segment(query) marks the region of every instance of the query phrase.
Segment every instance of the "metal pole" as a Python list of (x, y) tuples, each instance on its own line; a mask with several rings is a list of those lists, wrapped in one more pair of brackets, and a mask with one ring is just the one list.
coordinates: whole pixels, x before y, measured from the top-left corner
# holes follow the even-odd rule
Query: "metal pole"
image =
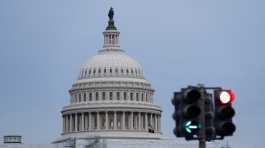
[(199, 148), (206, 148), (206, 140), (205, 125), (205, 101), (207, 97), (207, 95), (206, 90), (202, 84), (198, 84), (198, 85), (200, 88), (201, 94), (203, 94), (202, 99), (204, 100), (202, 101), (201, 102), (201, 111), (202, 111), (200, 116), (201, 126), (199, 137)]

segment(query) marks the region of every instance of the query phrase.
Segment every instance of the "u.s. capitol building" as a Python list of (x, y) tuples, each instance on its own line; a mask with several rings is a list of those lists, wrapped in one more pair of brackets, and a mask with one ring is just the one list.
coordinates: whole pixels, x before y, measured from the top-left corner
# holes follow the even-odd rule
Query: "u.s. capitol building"
[(81, 66), (78, 79), (74, 83), (69, 91), (70, 97), (70, 105), (63, 107), (61, 112), (63, 121), (62, 125), (63, 129), (61, 136), (50, 144), (46, 146), (19, 144), (2, 144), (0, 147), (13, 148), (13, 147), (20, 148), (42, 147), (47, 148), (63, 148), (67, 147), (80, 148), (150, 148), (182, 148), (197, 147), (197, 143), (190, 143), (174, 138), (169, 139), (165, 138), (161, 135), (161, 108), (154, 104), (154, 90), (149, 83), (144, 77), (143, 69), (138, 62), (126, 54), (126, 52), (120, 47), (119, 38), (120, 33), (116, 27), (113, 19), (114, 13), (112, 7), (109, 12), (109, 19), (107, 27), (103, 33), (104, 39), (103, 48), (98, 50), (98, 54), (93, 57)]

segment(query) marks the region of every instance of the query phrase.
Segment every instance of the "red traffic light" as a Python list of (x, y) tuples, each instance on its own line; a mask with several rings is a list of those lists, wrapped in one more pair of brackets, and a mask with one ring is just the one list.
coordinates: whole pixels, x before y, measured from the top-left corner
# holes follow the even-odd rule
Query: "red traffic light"
[(233, 103), (235, 97), (234, 96), (234, 92), (233, 94), (232, 90), (224, 90), (220, 92), (219, 97), (220, 102), (223, 104)]

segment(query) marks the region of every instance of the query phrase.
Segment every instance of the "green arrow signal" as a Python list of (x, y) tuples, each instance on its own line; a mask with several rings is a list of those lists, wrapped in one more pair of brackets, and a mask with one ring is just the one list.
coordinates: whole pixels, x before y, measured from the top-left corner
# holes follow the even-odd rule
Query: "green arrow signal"
[(196, 130), (200, 128), (200, 125), (198, 123), (194, 123), (191, 121), (189, 121), (185, 123), (185, 129), (188, 133), (192, 133), (192, 130)]

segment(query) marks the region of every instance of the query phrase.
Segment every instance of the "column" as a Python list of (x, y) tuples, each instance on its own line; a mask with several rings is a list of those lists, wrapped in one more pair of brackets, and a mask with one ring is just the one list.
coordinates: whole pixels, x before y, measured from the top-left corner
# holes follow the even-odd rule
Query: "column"
[(67, 119), (66, 117), (67, 121), (66, 119), (66, 129), (67, 127), (66, 132), (68, 132), (70, 131), (70, 121), (69, 123), (70, 118), (69, 115), (66, 115)]
[(82, 112), (81, 117), (81, 131), (84, 131), (85, 127), (83, 126), (85, 125), (84, 122), (84, 112)]
[(92, 128), (92, 115), (90, 111), (89, 114), (88, 118), (89, 117), (88, 119), (89, 121), (88, 124), (89, 122), (88, 130), (91, 130)]
[(123, 112), (122, 119), (122, 130), (125, 130), (125, 112)]
[(149, 114), (145, 113), (145, 130), (148, 131), (148, 115)]
[(87, 115), (84, 111), (84, 131), (87, 131), (88, 120), (87, 119)]
[(73, 132), (73, 117), (71, 113), (70, 116), (70, 132)]
[(65, 116), (63, 114), (62, 119), (63, 117), (63, 123), (62, 121), (63, 125), (63, 129), (62, 127), (63, 134), (65, 131)]
[(131, 112), (130, 127), (130, 129), (133, 130), (133, 112)]
[(64, 115), (64, 133), (66, 133), (67, 129), (67, 115)]
[(139, 111), (138, 116), (138, 130), (142, 130), (141, 125), (141, 113)]
[(153, 119), (153, 114), (151, 112), (150, 119), (150, 124), (152, 128), (154, 128)]
[(117, 113), (118, 112), (114, 111), (114, 130), (118, 129), (117, 128)]
[(76, 112), (75, 117), (75, 130), (77, 133), (78, 129), (78, 117), (77, 119), (78, 115)]
[(158, 116), (158, 130), (160, 133), (161, 123), (160, 125), (161, 119), (160, 115), (158, 115)]
[(99, 116), (99, 112), (97, 112), (97, 125), (96, 126), (98, 131), (100, 129), (100, 125), (99, 121), (100, 123)]
[(67, 115), (64, 115), (64, 133), (68, 132), (67, 131)]
[(154, 130), (157, 131), (157, 116), (158, 115), (154, 114), (154, 120), (155, 118), (154, 126)]
[(106, 119), (105, 124), (105, 128), (108, 130), (109, 121), (108, 116), (108, 111), (106, 111), (105, 114), (105, 121)]

